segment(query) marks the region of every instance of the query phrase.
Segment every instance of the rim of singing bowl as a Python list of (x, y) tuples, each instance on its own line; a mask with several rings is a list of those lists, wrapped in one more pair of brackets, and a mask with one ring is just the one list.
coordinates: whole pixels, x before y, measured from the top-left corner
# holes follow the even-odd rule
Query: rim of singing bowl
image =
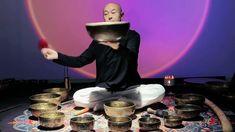
[(58, 119), (63, 118), (65, 117), (65, 114), (62, 112), (54, 111), (56, 112), (45, 112), (39, 115), (41, 116), (38, 117), (46, 119), (57, 119), (60, 118)]
[(56, 104), (52, 103), (34, 103), (36, 104), (31, 104), (29, 107), (30, 109), (35, 110), (47, 110), (49, 107), (49, 110), (53, 110), (55, 107), (57, 109), (58, 108)]
[(90, 123), (95, 121), (94, 117), (74, 117), (70, 119), (70, 122), (77, 123), (77, 124)]
[(131, 122), (132, 120), (132, 118), (127, 116), (128, 117), (110, 117), (108, 118), (108, 122), (113, 123), (122, 123)]
[[(107, 102), (103, 105), (106, 107), (118, 109), (129, 108), (135, 107), (136, 106), (133, 102), (125, 101), (111, 101)], [(116, 105), (117, 103), (128, 104), (123, 106), (118, 106)]]
[[(61, 95), (54, 93), (41, 93), (39, 94), (35, 94), (29, 97), (29, 99), (34, 100), (40, 100), (44, 98), (47, 97), (51, 97), (46, 99), (55, 99), (59, 97), (60, 99)], [(45, 96), (46, 97), (44, 97), (44, 96)]]
[(98, 22), (86, 23), (86, 26), (105, 26), (112, 25), (116, 25), (129, 24), (129, 22), (124, 21), (121, 21), (117, 22)]
[(53, 87), (55, 88), (50, 88), (42, 90), (45, 92), (63, 92), (68, 90), (65, 88), (61, 88), (63, 87), (59, 88), (61, 87)]

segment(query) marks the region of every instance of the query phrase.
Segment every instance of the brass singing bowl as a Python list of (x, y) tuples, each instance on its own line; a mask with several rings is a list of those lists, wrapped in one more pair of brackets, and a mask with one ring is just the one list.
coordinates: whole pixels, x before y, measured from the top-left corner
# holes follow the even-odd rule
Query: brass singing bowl
[(101, 41), (118, 41), (126, 35), (129, 29), (131, 23), (122, 21), (120, 22), (104, 22), (88, 23), (86, 24), (86, 28), (88, 33), (94, 40)]
[(223, 97), (227, 100), (225, 101), (234, 102), (235, 100), (235, 92), (231, 91), (225, 93), (223, 93), (222, 96)]
[(60, 127), (64, 125), (65, 118), (65, 114), (62, 112), (48, 112), (40, 114), (39, 118), (39, 122), (42, 127), (49, 128), (56, 128)]
[(106, 114), (107, 115), (111, 117), (125, 117), (133, 115), (135, 111), (135, 107), (136, 105), (134, 103), (125, 101), (108, 101), (110, 102), (106, 102), (104, 105), (104, 110)]
[(41, 113), (53, 111), (56, 111), (58, 108), (56, 104), (50, 103), (34, 103), (36, 104), (31, 104), (29, 107), (29, 111), (31, 111), (32, 115), (35, 117), (39, 117)]
[(205, 101), (205, 97), (199, 94), (189, 93), (185, 93), (187, 94), (179, 94), (175, 96), (175, 100), (176, 104), (180, 105), (185, 104), (193, 104), (201, 106), (203, 106), (203, 105)]
[(49, 93), (53, 93), (61, 95), (61, 100), (59, 101), (63, 101), (67, 99), (68, 97), (68, 89), (64, 88), (58, 88), (60, 87), (56, 88), (51, 88), (43, 90), (43, 92)]
[(130, 130), (132, 123), (132, 119), (129, 117), (111, 117), (109, 118), (108, 119), (108, 125), (109, 131), (118, 132), (125, 132), (129, 130)]
[(52, 103), (59, 105), (61, 101), (61, 95), (53, 93), (43, 93), (39, 94), (36, 94), (29, 97), (31, 104), (37, 103), (41, 103), (45, 102)]
[(174, 109), (175, 109), (176, 114), (179, 116), (184, 120), (192, 119), (198, 116), (199, 116), (199, 115), (201, 111), (201, 107), (199, 105), (189, 104), (184, 104), (182, 105), (176, 105)]
[(139, 124), (140, 130), (147, 131), (151, 131), (159, 129), (159, 127), (161, 123), (161, 121), (160, 120), (156, 118), (146, 117), (142, 117), (138, 120)]
[(227, 92), (229, 89), (229, 84), (227, 82), (221, 81), (209, 81), (205, 83), (207, 84), (206, 85), (208, 90), (217, 94), (219, 94)]
[(180, 116), (172, 115), (167, 115), (169, 116), (165, 116), (164, 119), (164, 125), (167, 127), (177, 127), (181, 125), (182, 125), (182, 118)]
[(89, 131), (93, 130), (94, 126), (94, 118), (89, 116), (90, 117), (74, 117), (70, 119), (70, 125), (73, 131)]

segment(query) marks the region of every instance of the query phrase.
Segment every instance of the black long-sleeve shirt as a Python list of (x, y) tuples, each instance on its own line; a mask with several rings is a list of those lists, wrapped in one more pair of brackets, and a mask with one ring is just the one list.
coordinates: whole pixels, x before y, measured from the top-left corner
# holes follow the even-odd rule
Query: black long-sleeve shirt
[(138, 56), (140, 41), (140, 36), (136, 31), (130, 30), (129, 30), (127, 34), (120, 42), (119, 49), (117, 50), (112, 49), (111, 47), (100, 44), (96, 41), (93, 40), (92, 42), (86, 50), (79, 56), (78, 57), (68, 56), (61, 53), (58, 53), (58, 59), (54, 60), (54, 62), (64, 65), (72, 67), (81, 67), (85, 65), (89, 64), (96, 60), (96, 68), (97, 72), (96, 79), (96, 86), (98, 86), (106, 88), (111, 91), (118, 91), (123, 90), (132, 85), (140, 84), (140, 77), (138, 71), (137, 72), (138, 66)]

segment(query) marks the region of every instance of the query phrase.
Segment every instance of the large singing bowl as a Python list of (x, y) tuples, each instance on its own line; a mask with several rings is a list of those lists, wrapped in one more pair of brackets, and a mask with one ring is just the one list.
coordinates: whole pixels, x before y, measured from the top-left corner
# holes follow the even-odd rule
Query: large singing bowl
[(58, 128), (63, 126), (64, 124), (65, 118), (65, 114), (62, 112), (57, 112), (53, 111), (55, 112), (47, 112), (40, 114), (39, 118), (39, 122), (42, 127), (47, 128)]
[(190, 93), (187, 93), (183, 94), (179, 94), (175, 96), (175, 101), (177, 105), (188, 104), (193, 104), (201, 106), (203, 106), (203, 105), (205, 101), (205, 97), (199, 94)]
[(38, 103), (47, 103), (47, 102), (49, 103), (53, 103), (59, 105), (61, 101), (61, 95), (53, 93), (42, 93), (40, 94), (36, 94), (29, 97), (31, 104)]
[(107, 116), (108, 115), (110, 117), (127, 117), (133, 115), (135, 111), (135, 106), (137, 106), (133, 103), (131, 102), (116, 100), (118, 101), (110, 101), (105, 103), (104, 106), (104, 110)]
[(199, 116), (199, 115), (201, 111), (201, 107), (197, 105), (191, 104), (185, 104), (181, 105), (177, 105), (175, 106), (175, 110), (176, 114), (182, 118), (183, 120), (187, 120), (192, 119), (198, 116)]
[(129, 117), (109, 117), (108, 120), (108, 125), (109, 131), (114, 132), (128, 132), (130, 129), (132, 125), (132, 119)]
[(97, 41), (118, 41), (126, 35), (129, 29), (130, 25), (130, 23), (128, 22), (97, 22), (95, 23), (88, 23), (86, 24), (86, 28), (88, 32), (88, 33), (92, 38), (93, 39)]
[(88, 117), (83, 116), (85, 117), (74, 117), (70, 119), (70, 125), (72, 129), (72, 130), (76, 132), (76, 131), (81, 132), (79, 131), (84, 132), (82, 131), (86, 132), (89, 132), (93, 130), (94, 126), (95, 119), (92, 117), (86, 116)]
[(45, 112), (48, 112), (57, 111), (58, 108), (56, 104), (52, 103), (34, 103), (36, 104), (31, 104), (29, 107), (29, 109), (34, 117), (39, 117), (40, 115), (41, 114)]
[(56, 87), (54, 88), (45, 89), (42, 91), (48, 93), (52, 93), (59, 94), (61, 96), (61, 100), (59, 101), (63, 101), (67, 99), (69, 91), (67, 90), (69, 89)]

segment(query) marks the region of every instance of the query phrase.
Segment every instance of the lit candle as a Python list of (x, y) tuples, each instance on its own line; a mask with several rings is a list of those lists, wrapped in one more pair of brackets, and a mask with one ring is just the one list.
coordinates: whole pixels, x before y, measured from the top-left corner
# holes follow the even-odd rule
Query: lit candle
[(173, 86), (174, 84), (174, 76), (172, 75), (168, 75), (164, 77), (164, 85), (167, 86)]

